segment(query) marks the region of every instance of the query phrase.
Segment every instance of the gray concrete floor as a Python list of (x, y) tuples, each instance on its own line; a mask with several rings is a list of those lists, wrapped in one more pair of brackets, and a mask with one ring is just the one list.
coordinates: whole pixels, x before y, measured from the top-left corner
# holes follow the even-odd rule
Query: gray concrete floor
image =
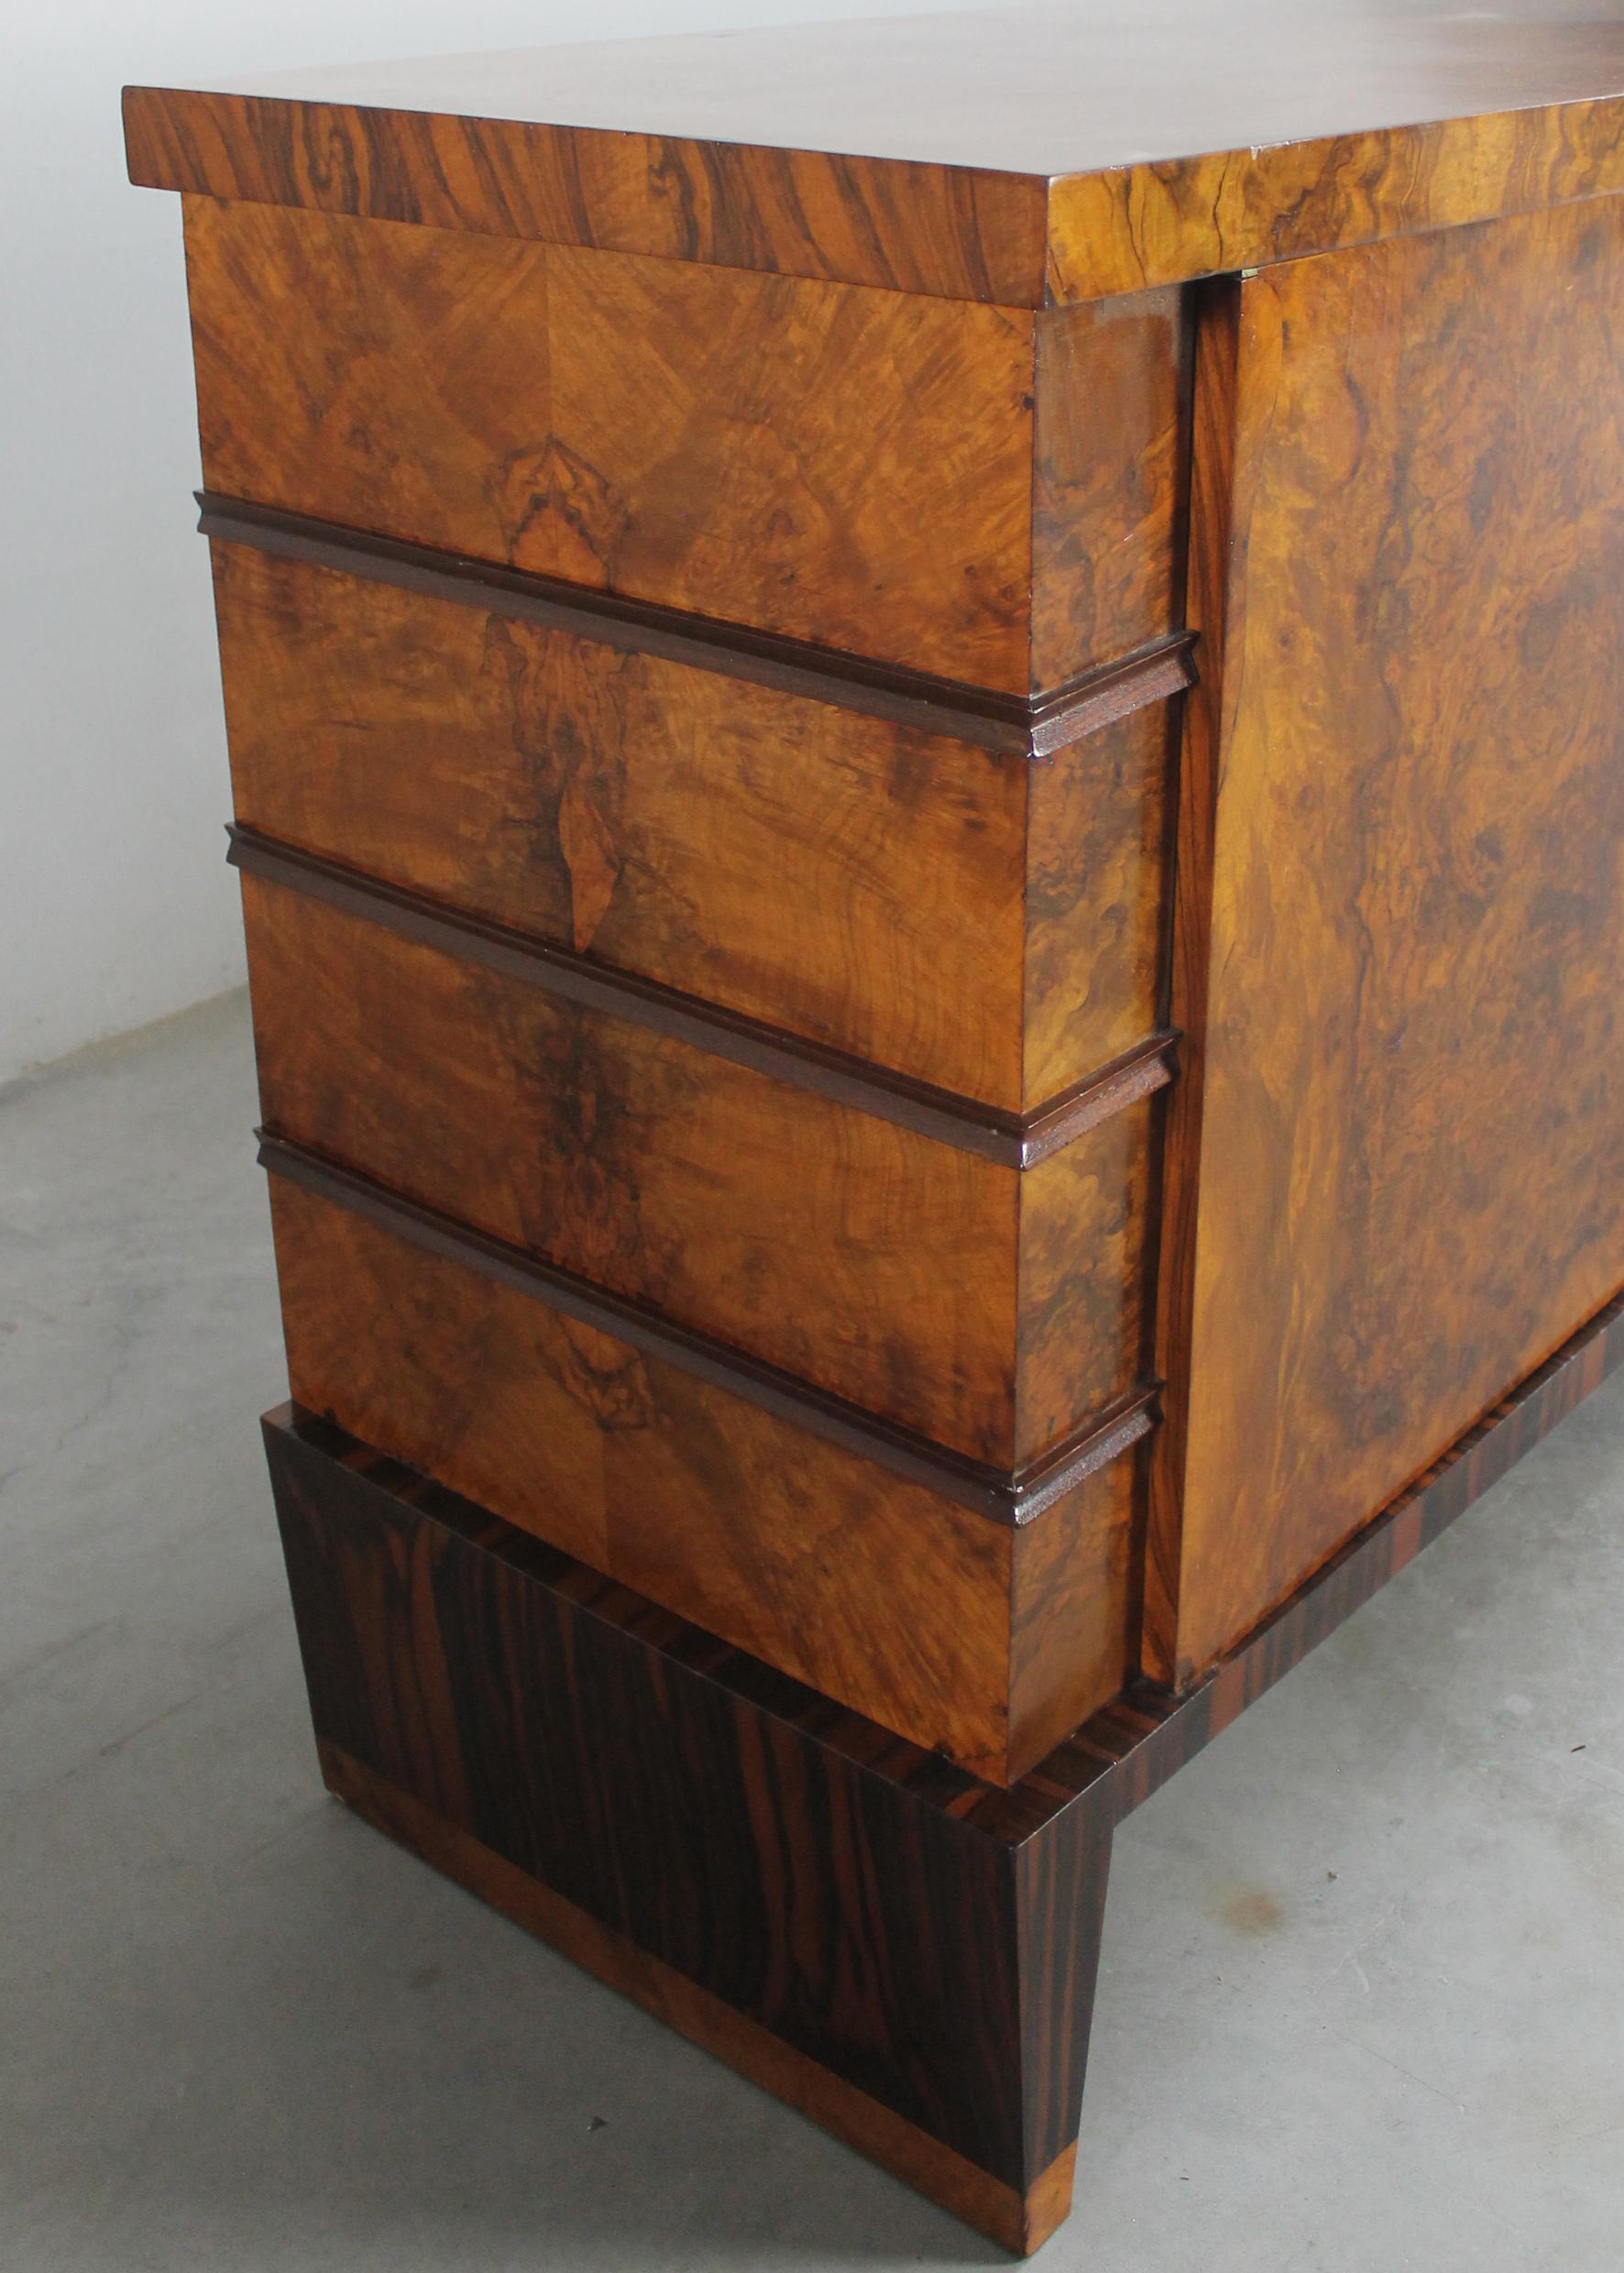
[[(516, 2273), (516, 2269), (882, 2267), (1004, 2263), (987, 2245), (430, 1873), (321, 1795), (253, 1420), (282, 1392), (245, 1007), (231, 998), (69, 1063), (0, 1098), (0, 2259), (5, 2273)], [(1605, 1390), (1380, 1598), (1130, 1823), (1118, 1845), (1073, 2219), (1039, 2260), (1052, 2273), (1604, 2273), (1624, 2250), (1624, 1384)]]

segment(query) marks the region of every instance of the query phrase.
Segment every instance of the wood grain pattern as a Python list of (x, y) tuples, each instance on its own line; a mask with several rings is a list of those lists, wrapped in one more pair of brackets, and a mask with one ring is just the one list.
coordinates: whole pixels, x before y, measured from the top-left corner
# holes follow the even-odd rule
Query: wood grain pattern
[(1168, 1030), (1157, 1032), (1034, 1111), (1019, 1115), (975, 1102), (630, 972), (619, 972), (584, 954), (233, 823), (227, 826), (227, 861), (235, 868), (413, 943), (554, 995), (579, 1010), (629, 1022), (660, 1037), (999, 1165), (1035, 1167), (1118, 1113), (1156, 1093), (1170, 1079), (1179, 1042)]
[(1624, 189), (1624, 104), (1617, 100), (1619, 26), (1610, 64), (1603, 66), (1606, 97), (1308, 138), (1265, 148), (1230, 148), (1054, 182), (1048, 210), (1049, 286), (1057, 301), (1083, 300), (1103, 292), (1125, 293), (1407, 236), (1532, 213), (1570, 202), (1608, 197)]
[(1624, 1097), (1617, 975), (1624, 951), (1624, 423), (1617, 288), (1624, 269), (1624, 206), (1579, 207), (1267, 271), (1242, 285), (1236, 442), (1191, 1380), (1178, 1631), (1180, 1670), (1207, 1664), (1624, 1282), (1624, 1169), (1614, 1136)]
[(973, 1456), (1013, 1465), (1017, 1246), (1016, 1175), (623, 1022), (593, 1014), (247, 876), (243, 880), (262, 1109), (267, 1126), (416, 1199)]
[(598, 132), (405, 109), (313, 106), (281, 99), (136, 87), (126, 89), (124, 113), (130, 179), (148, 186), (333, 214), (570, 245), (962, 300), (1035, 306), (1042, 285), (1045, 185), (1013, 174), (946, 166), (898, 169), (856, 157), (617, 131)]
[[(1514, 0), (1490, 22), (1297, 23), (1268, 0), (1230, 9), (1120, 27), (1062, 5), (743, 39), (697, 97), (694, 42), (620, 60), (410, 65), (223, 98), (134, 90), (126, 105), (133, 174), (184, 191), (202, 434), (216, 550), (236, 790), (247, 822), (304, 851), (244, 865), (276, 1236), (293, 1393), (268, 1436), (324, 1773), (354, 1806), (1017, 2248), (1065, 2213), (1113, 1828), (1624, 1357), (1619, 969), (1624, 961), (1624, 22), (1547, 23), (1569, 0)], [(1179, 717), (1186, 623), (1202, 642), (1202, 685)]]
[(1148, 1101), (1134, 1104), (1028, 1174), (1041, 1193), (1022, 1209), (1022, 1174), (613, 1016), (605, 1016), (247, 873), (243, 883), (262, 1108), (269, 1128), (422, 1202), (970, 1455), (1011, 1469), (1040, 1455), (1126, 1391), (1141, 1375), (1138, 1325), (1148, 1166)]
[(1076, 2147), (1067, 2147), (1025, 2191), (1004, 2184), (877, 2100), (608, 1927), (450, 1820), (324, 1740), (316, 1745), (324, 1782), (332, 1794), (382, 1832), (649, 2013), (1017, 2257), (1032, 2255), (1070, 2212)]
[(1123, 1112), (1020, 1176), (1015, 1441), (1022, 1459), (1034, 1459), (1074, 1433), (1081, 1416), (1072, 1411), (1082, 1385), (1103, 1379), (1103, 1353), (1113, 1352), (1112, 1395), (1118, 1398), (1151, 1377), (1149, 1278), (1154, 1263), (1149, 1232), (1154, 1106), (1147, 1102)]
[(213, 554), (236, 814), (257, 829), (945, 1089), (1013, 1111), (1041, 1104), (1143, 1039), (1157, 1025), (1168, 750), (1165, 706), (1153, 704), (1038, 765), (820, 702), (232, 543), (215, 542)]
[(1166, 1023), (1168, 923), (1172, 869), (1170, 830), (1175, 804), (1179, 703), (1148, 706), (1027, 771), (1026, 788), (1025, 950), (1021, 1010), (1023, 1096), (1029, 1111)]
[(449, 1258), (427, 1253), (349, 1210), (273, 1176), (272, 1208), (291, 1380), (296, 1399), (600, 1570), (882, 1722), (999, 1782), (1009, 1782), (1120, 1685), (1125, 1660), (1134, 1462), (1118, 1459), (1015, 1532)]
[(1009, 693), (1048, 693), (1178, 630), (1183, 342), (1177, 294), (1159, 293), (1083, 314), (1045, 314), (687, 264), (188, 198), (187, 245), (204, 474), (210, 490)]
[(530, 623), (632, 654), (715, 673), (1004, 755), (1044, 759), (1154, 701), (1176, 696), (1191, 683), (1191, 635), (1180, 629), (1049, 690), (1033, 694), (990, 688), (673, 607), (322, 521), (268, 505), (199, 490), (199, 531), (210, 537), (457, 605), (477, 607), (505, 621)]
[(1015, 1806), (1034, 1828), (1076, 1795), (1098, 1805), (1103, 1777), (1110, 1818), (1120, 1821), (1374, 1596), (1624, 1363), (1624, 1299), (1616, 1299), (1587, 1321), (1553, 1356), (1487, 1410), (1457, 1441), (1216, 1665), (1208, 1677), (1180, 1692), (1137, 1684), (1096, 1716), (1016, 1791), (997, 1795), (997, 1819)]
[(1174, 833), (1169, 973), (1169, 1020), (1180, 1034), (1180, 1073), (1161, 1116), (1156, 1181), (1158, 1218), (1152, 1367), (1162, 1388), (1162, 1422), (1147, 1461), (1147, 1502), (1140, 1647), (1141, 1671), (1169, 1688), (1180, 1678), (1179, 1628), (1185, 1480), (1192, 1386), (1191, 1361), (1212, 945), (1214, 819), (1223, 735), (1225, 688), (1233, 699), (1239, 690), (1229, 642), (1240, 290), (1234, 280), (1221, 280), (1200, 289), (1191, 318), (1195, 334), (1188, 611), (1202, 663), (1197, 683), (1179, 709), (1180, 749)]
[(621, 41), (241, 80), (225, 94), (137, 87), (126, 95), (131, 178), (167, 188), (1028, 306), (1090, 299), (1611, 192), (1624, 186), (1624, 29), (1614, 12), (1528, 0), (1490, 10), (1293, 9), (1278, 0), (1234, 0), (1225, 8), (1100, 12), (1042, 4), (871, 23), (785, 27), (730, 35), (724, 60), (713, 37)]
[(1028, 685), (1032, 318), (1025, 313), (675, 262), (189, 198), (187, 247), (204, 472), (209, 489), (995, 686)]
[[(952, 1804), (968, 1782), (830, 1707), (317, 1421), (295, 1412), (268, 1416), (266, 1435), (317, 1735), (344, 1796), (383, 1809), (406, 1795), (387, 1827), (410, 1838), (433, 1817), (535, 1883), (525, 1922), (585, 1938), (572, 1911), (657, 1961), (656, 1987), (679, 1977), (682, 2011), (720, 2029), (711, 2000), (753, 2025), (720, 2048), (760, 2058), (757, 2028), (827, 2073), (810, 2112), (851, 2104), (827, 2086), (843, 2082), (1004, 2187), (1063, 2214), (1077, 2123), (1110, 1840), (1073, 1818), (1032, 1851), (964, 1823)], [(489, 1892), (518, 1891), (462, 1847)], [(988, 2195), (966, 2185), (960, 2214)]]
[[(1199, 1682), (1176, 1694), (1158, 1684), (1131, 1683), (1013, 1786), (997, 1787), (852, 1714), (831, 1711), (827, 1700), (583, 1569), (568, 1581), (568, 1590), (651, 1637), (734, 1694), (800, 1728), (841, 1758), (879, 1773), (916, 1798), (1016, 1850), (1039, 1838), (1058, 1814), (1093, 1820), (1107, 1831), (1146, 1800), (1465, 1513), (1624, 1364), (1624, 1295), (1603, 1307), (1546, 1361), (1510, 1390)], [(335, 1426), (292, 1406), (267, 1417), (268, 1431), (285, 1424), (416, 1509), (468, 1526), (506, 1558), (524, 1560), (547, 1550)]]
[(399, 1241), (558, 1312), (563, 1318), (607, 1336), (635, 1354), (674, 1367), (1005, 1528), (1024, 1528), (1081, 1482), (1143, 1441), (1156, 1426), (1158, 1389), (1153, 1382), (1140, 1386), (1041, 1459), (1016, 1471), (976, 1461), (816, 1388), (798, 1378), (667, 1319), (650, 1309), (412, 1200), (283, 1137), (260, 1130), (258, 1160), (269, 1172), (360, 1217)]
[(1475, 1428), (1206, 1680), (1180, 1696), (1140, 1686), (1104, 1707), (1013, 1789), (994, 1789), (798, 1686), (296, 1408), (268, 1416), (266, 1433), (324, 1775), (341, 1797), (521, 1923), (1011, 2249), (1034, 2248), (1067, 2211), (1113, 1828), (1283, 1675), (1624, 1361), (1624, 1302), (1613, 1302)]
[(1085, 660), (1125, 654), (1180, 626), (1182, 592), (1190, 342), (1182, 294), (1165, 289), (1042, 313), (1035, 324), (1031, 681), (1035, 688), (1061, 683)]

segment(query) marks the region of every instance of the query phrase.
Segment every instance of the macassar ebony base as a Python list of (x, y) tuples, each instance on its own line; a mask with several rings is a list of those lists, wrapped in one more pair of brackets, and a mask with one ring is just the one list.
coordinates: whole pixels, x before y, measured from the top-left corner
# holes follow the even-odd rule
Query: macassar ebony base
[(1400, 1568), (1624, 1358), (1624, 1299), (1607, 1307), (1198, 1687), (1180, 1697), (1142, 1689), (1097, 1715), (1014, 1789), (996, 1789), (839, 1708), (296, 1407), (268, 1415), (265, 1433), (323, 1772), (334, 1794), (454, 1879), (1012, 2251), (1034, 2251), (1068, 2213), (1114, 1826)]

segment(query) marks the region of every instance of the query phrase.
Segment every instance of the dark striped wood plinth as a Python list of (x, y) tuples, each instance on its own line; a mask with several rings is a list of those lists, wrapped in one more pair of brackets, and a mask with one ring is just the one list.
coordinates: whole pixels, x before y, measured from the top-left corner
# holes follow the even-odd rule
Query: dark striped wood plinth
[(1624, 1359), (1624, 1301), (1610, 1305), (1197, 1688), (1179, 1697), (1142, 1686), (1100, 1713), (1014, 1788), (992, 1786), (828, 1701), (295, 1406), (278, 1409), (263, 1424), (323, 1773), (338, 1798), (531, 1931), (1012, 2251), (1032, 2252), (1068, 2213), (1114, 1827), (1410, 1561)]

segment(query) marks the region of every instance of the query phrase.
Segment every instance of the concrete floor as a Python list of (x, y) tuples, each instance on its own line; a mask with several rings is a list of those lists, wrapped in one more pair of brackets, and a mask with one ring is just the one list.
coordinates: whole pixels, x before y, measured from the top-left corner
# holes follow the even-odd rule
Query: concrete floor
[[(245, 1008), (233, 997), (67, 1064), (0, 1098), (0, 2262), (11, 2273), (513, 2273), (517, 2270), (999, 2264), (991, 2247), (414, 1862), (324, 1798), (315, 1773), (254, 1416), (282, 1393)], [(1601, 1393), (1411, 1569), (1131, 1822), (1119, 1840), (1073, 2217), (1040, 2259), (1048, 2273), (1605, 2273), (1624, 2249), (1624, 1383)]]

